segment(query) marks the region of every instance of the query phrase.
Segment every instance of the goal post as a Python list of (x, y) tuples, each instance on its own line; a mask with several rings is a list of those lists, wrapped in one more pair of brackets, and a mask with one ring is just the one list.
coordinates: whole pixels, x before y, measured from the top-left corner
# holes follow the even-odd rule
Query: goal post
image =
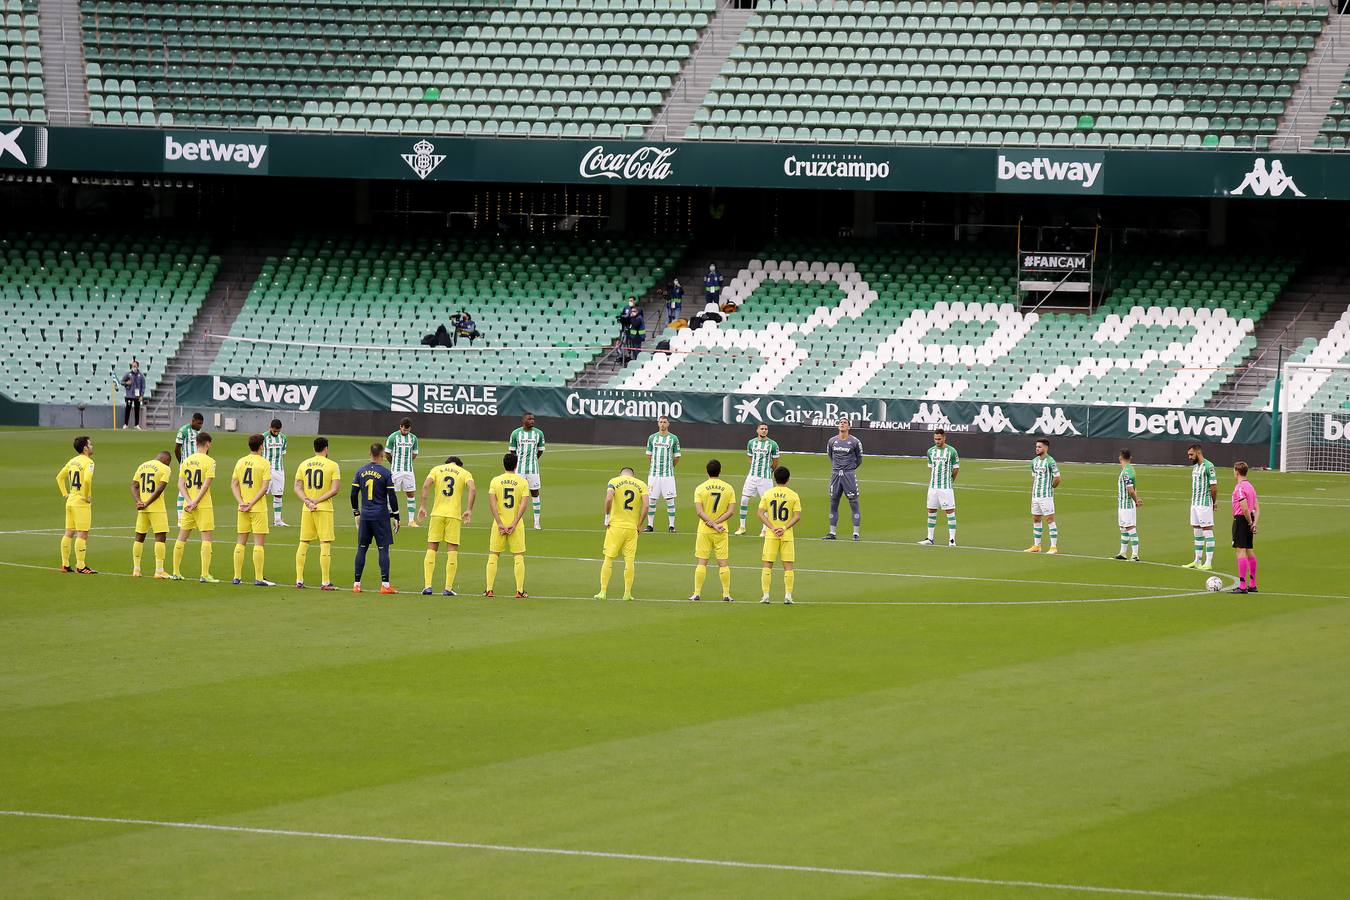
[(1278, 410), (1280, 433), (1280, 467), (1285, 471), (1350, 472), (1350, 363), (1329, 363), (1287, 362), (1279, 383)]

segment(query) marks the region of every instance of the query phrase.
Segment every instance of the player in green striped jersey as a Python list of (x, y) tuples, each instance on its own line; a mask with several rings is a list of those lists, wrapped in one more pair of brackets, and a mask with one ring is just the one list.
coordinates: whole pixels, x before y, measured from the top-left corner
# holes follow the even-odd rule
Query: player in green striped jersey
[(1117, 483), (1117, 509), (1120, 538), (1120, 550), (1115, 559), (1139, 561), (1139, 538), (1137, 532), (1137, 507), (1142, 503), (1137, 494), (1136, 473), (1131, 461), (1133, 453), (1126, 447), (1119, 452), (1120, 470)]
[(273, 514), (273, 525), (287, 528), (282, 516), (284, 491), (285, 493), (284, 460), (287, 449), (287, 437), (282, 431), (282, 423), (280, 419), (272, 419), (269, 429), (264, 435), (263, 454), (269, 465), (271, 473), (270, 492), (272, 496)]
[[(200, 413), (193, 413), (189, 423), (184, 425), (175, 433), (174, 458), (180, 465), (185, 458), (196, 452), (196, 439), (204, 424), (204, 416)], [(181, 520), (185, 498), (180, 489), (177, 496), (176, 505), (176, 520)]]
[(412, 420), (405, 417), (400, 422), (398, 430), (390, 434), (385, 442), (384, 458), (388, 461), (394, 490), (404, 492), (407, 499), (408, 513), (407, 527), (414, 528), (419, 527), (416, 520), (416, 496), (417, 484), (414, 469), (414, 462), (418, 455), (420, 447), (417, 436), (412, 432)]
[(507, 448), (516, 453), (518, 460), (517, 474), (524, 477), (528, 484), (532, 500), (534, 530), (541, 530), (541, 514), (539, 457), (545, 452), (545, 439), (542, 431), (535, 426), (535, 415), (527, 411), (522, 417), (522, 425), (511, 432)]
[(1190, 522), (1193, 531), (1194, 545), (1194, 560), (1183, 567), (1211, 571), (1215, 549), (1214, 524), (1215, 508), (1217, 504), (1218, 483), (1216, 470), (1212, 462), (1206, 459), (1201, 445), (1197, 443), (1188, 447), (1188, 459), (1193, 468), (1190, 495)]
[(948, 529), (948, 546), (956, 547), (956, 507), (954, 495), (954, 484), (959, 474), (959, 456), (955, 448), (946, 443), (945, 429), (938, 428), (933, 433), (934, 446), (927, 450), (927, 464), (930, 470), (930, 481), (927, 494), (927, 537), (918, 543), (933, 546), (939, 507), (944, 511)]
[(668, 530), (673, 534), (676, 530), (676, 493), (675, 468), (680, 460), (681, 452), (679, 438), (669, 431), (670, 422), (667, 416), (658, 417), (658, 431), (648, 437), (646, 449), (649, 465), (646, 533), (654, 531), (657, 497), (665, 498), (668, 518)]
[(1049, 439), (1041, 438), (1035, 442), (1035, 456), (1031, 462), (1032, 486), (1031, 512), (1033, 523), (1033, 543), (1025, 552), (1041, 552), (1043, 525), (1048, 527), (1050, 541), (1049, 554), (1057, 554), (1057, 527), (1055, 519), (1054, 492), (1061, 482), (1060, 471), (1054, 458), (1049, 455)]
[[(746, 453), (750, 461), (749, 471), (743, 486), (739, 511), (740, 515), (739, 526), (735, 534), (742, 535), (746, 533), (746, 524), (752, 497), (761, 497), (774, 487), (773, 474), (779, 463), (780, 451), (776, 442), (768, 437), (769, 425), (761, 423), (756, 427), (756, 437), (748, 441)], [(764, 536), (766, 530), (762, 527), (760, 536)]]

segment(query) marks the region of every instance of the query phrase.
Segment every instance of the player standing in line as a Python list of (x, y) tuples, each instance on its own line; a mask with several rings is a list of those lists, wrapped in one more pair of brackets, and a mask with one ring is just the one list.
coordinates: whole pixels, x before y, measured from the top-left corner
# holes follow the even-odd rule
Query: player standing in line
[(1059, 486), (1061, 479), (1060, 471), (1055, 460), (1049, 454), (1049, 440), (1042, 438), (1035, 441), (1035, 456), (1031, 462), (1032, 487), (1031, 513), (1033, 525), (1033, 543), (1025, 552), (1037, 553), (1041, 551), (1044, 527), (1048, 527), (1050, 546), (1046, 552), (1053, 555), (1058, 553), (1057, 544), (1058, 533), (1055, 515), (1054, 490)]
[[(456, 596), (453, 586), (457, 572), (461, 526), (469, 524), (476, 499), (476, 485), (471, 473), (464, 469), (462, 460), (456, 456), (449, 456), (445, 463), (432, 468), (422, 485), (418, 515), (424, 519), (428, 516), (427, 494), (430, 489), (436, 491), (430, 514), (430, 523), (427, 538), (427, 549), (424, 559), (424, 595), (432, 595), (432, 586), (439, 543), (446, 542), (447, 556), (445, 586), (441, 595), (449, 597)], [(464, 501), (467, 493), (467, 508)]]
[(658, 431), (649, 436), (646, 446), (646, 454), (649, 461), (649, 473), (646, 493), (647, 499), (645, 505), (647, 516), (646, 532), (653, 532), (657, 499), (665, 498), (668, 518), (668, 531), (673, 534), (676, 530), (676, 493), (675, 470), (680, 460), (681, 450), (678, 437), (669, 431), (669, 418), (663, 415), (658, 418)]
[[(528, 598), (525, 589), (525, 535), (520, 523), (524, 514), (524, 497), (529, 488), (526, 478), (517, 473), (518, 459), (515, 453), (509, 451), (503, 458), (504, 472), (491, 481), (488, 493), (488, 502), (493, 521), (490, 533), (489, 553), (486, 565), (486, 584), (485, 597), (493, 597), (500, 552), (507, 548), (514, 555), (515, 598)], [(533, 415), (526, 415), (532, 425)]]
[(1137, 531), (1137, 508), (1142, 502), (1138, 496), (1135, 470), (1131, 462), (1132, 452), (1126, 447), (1119, 452), (1120, 469), (1117, 488), (1118, 524), (1120, 535), (1120, 549), (1115, 559), (1139, 561), (1139, 537)]
[(1190, 519), (1194, 540), (1194, 559), (1183, 567), (1211, 572), (1215, 548), (1215, 540), (1213, 530), (1215, 511), (1217, 506), (1218, 480), (1214, 464), (1205, 458), (1201, 445), (1197, 443), (1189, 446), (1187, 453), (1192, 469)]
[(394, 535), (399, 530), (401, 510), (393, 474), (381, 463), (388, 455), (384, 446), (377, 442), (370, 445), (370, 460), (356, 472), (350, 493), (352, 511), (358, 525), (358, 545), (355, 558), (353, 592), (362, 593), (362, 577), (368, 548), (372, 540), (376, 543), (381, 579), (380, 595), (396, 594), (390, 579), (390, 549)]
[(706, 464), (708, 479), (697, 488), (694, 497), (695, 509), (699, 519), (695, 553), (694, 593), (688, 598), (692, 601), (700, 600), (708, 562), (714, 556), (717, 560), (724, 601), (731, 602), (731, 571), (728, 564), (729, 536), (726, 523), (734, 513), (736, 502), (734, 488), (720, 478), (721, 466), (719, 460), (713, 459)]
[(267, 495), (273, 479), (269, 463), (262, 453), (265, 437), (261, 434), (253, 434), (248, 439), (249, 453), (238, 460), (234, 467), (231, 480), (231, 490), (237, 502), (237, 540), (233, 553), (233, 585), (241, 585), (242, 581), (246, 545), (251, 534), (254, 543), (252, 558), (255, 577), (254, 586), (275, 586), (264, 577), (265, 541), (269, 531), (267, 509), (257, 507)]
[(282, 431), (282, 423), (280, 419), (272, 419), (268, 432), (264, 434), (263, 452), (271, 471), (270, 492), (272, 496), (273, 525), (279, 527), (289, 527), (283, 520), (283, 501), (285, 489), (285, 471), (284, 460), (287, 450), (287, 437)]
[(419, 451), (419, 442), (417, 436), (412, 433), (412, 420), (406, 417), (400, 421), (399, 429), (388, 436), (385, 443), (384, 458), (389, 464), (389, 469), (392, 473), (394, 490), (405, 492), (408, 504), (409, 527), (416, 527), (415, 517), (417, 504), (415, 492), (417, 487), (413, 465)]
[(838, 434), (827, 441), (826, 451), (832, 467), (829, 489), (830, 496), (829, 531), (824, 540), (837, 540), (838, 509), (841, 496), (847, 496), (852, 511), (853, 541), (860, 541), (859, 529), (861, 520), (858, 485), (855, 472), (861, 464), (863, 457), (862, 445), (859, 439), (850, 435), (850, 423), (847, 417), (841, 417), (838, 422)]
[(324, 437), (315, 437), (313, 444), (315, 454), (297, 468), (292, 490), (302, 502), (300, 533), (296, 556), (296, 588), (304, 588), (304, 573), (310, 542), (316, 539), (320, 541), (321, 590), (332, 591), (336, 589), (331, 580), (332, 545), (335, 538), (334, 514), (332, 500), (339, 491), (341, 483), (340, 466), (329, 457), (329, 440)]
[(957, 524), (954, 484), (959, 474), (959, 455), (954, 447), (946, 443), (945, 429), (938, 428), (933, 433), (934, 446), (927, 450), (927, 463), (930, 470), (930, 481), (927, 493), (927, 538), (918, 543), (922, 545), (934, 545), (938, 508), (943, 509), (946, 518), (948, 534), (948, 546), (955, 547)]
[[(76, 455), (69, 460), (56, 475), (56, 483), (65, 503), (65, 528), (60, 545), (61, 559), (60, 571), (64, 573), (98, 574), (86, 565), (87, 541), (91, 525), (94, 464), (92, 460), (92, 441), (87, 435), (74, 438), (73, 445)], [(75, 567), (70, 566), (72, 543), (75, 551)]]
[[(182, 425), (175, 434), (174, 453), (174, 458), (178, 463), (181, 471), (181, 466), (184, 459), (194, 453), (197, 447), (196, 438), (203, 426), (204, 420), (202, 413), (193, 413), (188, 424)], [(182, 520), (184, 505), (184, 497), (180, 489), (176, 502), (176, 524)], [(181, 477), (178, 482), (181, 486)]]
[(539, 459), (545, 451), (545, 439), (542, 431), (535, 427), (535, 415), (527, 411), (522, 417), (522, 425), (511, 432), (507, 448), (518, 458), (519, 474), (527, 482), (532, 502), (534, 529), (541, 530), (541, 512)]
[[(606, 532), (603, 550), (603, 561), (600, 574), (600, 590), (593, 599), (605, 601), (615, 559), (622, 554), (624, 561), (624, 600), (632, 601), (638, 533), (642, 512), (647, 505), (647, 487), (636, 477), (631, 467), (623, 467), (617, 477), (608, 481), (604, 505)], [(647, 452), (651, 453), (650, 438)], [(661, 422), (667, 421), (663, 415)]]
[(178, 524), (179, 530), (173, 553), (173, 580), (182, 580), (181, 565), (188, 538), (192, 530), (198, 530), (200, 537), (200, 582), (213, 584), (219, 581), (210, 574), (214, 525), (214, 508), (210, 490), (216, 474), (216, 461), (209, 456), (212, 437), (204, 431), (196, 434), (196, 450), (181, 463), (178, 481), (179, 490), (184, 499), (183, 512)]
[(784, 571), (785, 604), (792, 605), (795, 582), (795, 544), (794, 527), (801, 518), (801, 507), (799, 495), (787, 486), (790, 478), (790, 472), (786, 466), (779, 466), (774, 471), (775, 486), (761, 495), (758, 506), (758, 515), (765, 527), (762, 557), (763, 565), (761, 580), (762, 595), (761, 603), (767, 604), (771, 602), (772, 567), (775, 560), (781, 560)]
[[(749, 470), (743, 486), (739, 509), (739, 526), (735, 534), (740, 535), (745, 534), (748, 514), (751, 498), (764, 496), (773, 486), (772, 476), (779, 463), (780, 451), (776, 442), (768, 437), (769, 425), (761, 423), (756, 427), (756, 437), (748, 441), (746, 452), (750, 460)], [(767, 533), (762, 528), (761, 537)]]
[(1232, 496), (1233, 521), (1232, 530), (1232, 544), (1236, 551), (1239, 582), (1230, 592), (1239, 594), (1258, 593), (1256, 578), (1257, 560), (1254, 551), (1254, 541), (1259, 513), (1259, 508), (1255, 488), (1248, 479), (1249, 465), (1242, 461), (1234, 463), (1235, 485)]
[(138, 466), (131, 483), (131, 493), (137, 511), (133, 547), (133, 577), (141, 577), (141, 565), (145, 538), (148, 533), (155, 533), (155, 579), (166, 579), (170, 578), (164, 567), (167, 547), (167, 513), (163, 496), (170, 478), (171, 470), (169, 464), (171, 457), (167, 451), (160, 451), (156, 456)]

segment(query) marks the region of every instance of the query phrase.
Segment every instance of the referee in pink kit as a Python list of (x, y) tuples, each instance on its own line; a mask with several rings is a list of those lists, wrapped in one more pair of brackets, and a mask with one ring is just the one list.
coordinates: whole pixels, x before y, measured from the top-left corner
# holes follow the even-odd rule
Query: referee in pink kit
[(1232, 594), (1258, 593), (1256, 578), (1257, 562), (1253, 547), (1259, 514), (1259, 509), (1256, 492), (1248, 477), (1249, 466), (1246, 462), (1238, 461), (1233, 466), (1236, 481), (1232, 495), (1233, 522), (1232, 527), (1232, 545), (1235, 549), (1239, 576), (1238, 585), (1230, 590)]

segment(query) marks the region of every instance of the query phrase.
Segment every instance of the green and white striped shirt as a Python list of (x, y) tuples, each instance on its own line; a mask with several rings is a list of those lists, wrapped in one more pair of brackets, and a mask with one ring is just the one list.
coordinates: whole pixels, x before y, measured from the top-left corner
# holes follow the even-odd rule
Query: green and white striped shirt
[(1210, 492), (1210, 487), (1218, 485), (1217, 476), (1215, 467), (1212, 462), (1206, 459), (1194, 465), (1192, 471), (1191, 506), (1212, 507), (1213, 503)]
[(750, 458), (749, 476), (757, 478), (772, 478), (773, 462), (779, 458), (780, 452), (776, 441), (770, 438), (761, 439), (757, 437), (747, 441), (747, 453)]
[(517, 473), (523, 475), (534, 475), (539, 474), (538, 454), (545, 449), (545, 439), (541, 430), (537, 427), (527, 430), (522, 427), (518, 427), (511, 433), (508, 448), (516, 452), (518, 459)]
[(191, 454), (196, 452), (196, 438), (200, 431), (200, 428), (193, 428), (189, 422), (180, 427), (175, 435), (175, 444), (183, 446), (182, 456), (184, 459)]
[(1136, 505), (1135, 501), (1130, 494), (1129, 489), (1136, 486), (1136, 474), (1133, 466), (1130, 464), (1121, 469), (1118, 479), (1118, 509), (1134, 509)]
[(646, 446), (646, 453), (649, 459), (649, 478), (670, 477), (674, 475), (675, 460), (681, 456), (680, 443), (678, 437), (672, 433), (662, 434), (658, 432), (649, 436)]
[(954, 447), (949, 444), (941, 448), (932, 445), (927, 451), (928, 465), (930, 469), (929, 489), (949, 490), (953, 488), (953, 470), (959, 468), (959, 457)]
[(1059, 470), (1056, 462), (1051, 456), (1047, 455), (1043, 459), (1039, 457), (1034, 457), (1031, 462), (1032, 482), (1032, 499), (1054, 498), (1053, 478), (1059, 475)]
[(391, 459), (390, 469), (392, 473), (412, 473), (414, 456), (419, 452), (419, 444), (417, 436), (411, 432), (405, 435), (398, 430), (389, 435), (385, 442), (386, 450), (389, 454)]
[(287, 448), (287, 437), (284, 432), (274, 435), (269, 431), (263, 434), (264, 439), (263, 450), (264, 456), (273, 472), (284, 471), (284, 458)]

